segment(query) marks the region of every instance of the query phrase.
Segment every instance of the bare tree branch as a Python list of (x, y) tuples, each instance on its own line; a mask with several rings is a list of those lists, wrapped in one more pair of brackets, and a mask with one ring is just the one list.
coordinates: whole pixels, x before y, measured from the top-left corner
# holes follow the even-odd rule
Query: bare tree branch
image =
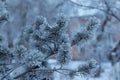
[[(109, 15), (114, 17), (114, 18), (120, 22), (120, 18), (113, 13), (111, 9), (110, 10), (108, 13), (107, 10), (101, 9), (97, 7), (92, 6), (88, 6), (76, 3), (70, 0), (68, 0), (69, 2), (74, 4), (80, 7), (83, 7), (91, 9), (96, 9), (101, 11)], [(109, 7), (108, 4), (107, 7)], [(107, 4), (107, 3), (106, 2), (106, 4)]]

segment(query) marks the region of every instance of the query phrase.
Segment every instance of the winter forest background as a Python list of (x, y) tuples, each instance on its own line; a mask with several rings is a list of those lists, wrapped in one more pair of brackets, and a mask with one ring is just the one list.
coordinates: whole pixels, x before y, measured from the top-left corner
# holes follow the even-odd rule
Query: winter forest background
[[(116, 80), (120, 80), (120, 0), (0, 0), (0, 80), (62, 80)], [(71, 60), (69, 63), (69, 58)]]

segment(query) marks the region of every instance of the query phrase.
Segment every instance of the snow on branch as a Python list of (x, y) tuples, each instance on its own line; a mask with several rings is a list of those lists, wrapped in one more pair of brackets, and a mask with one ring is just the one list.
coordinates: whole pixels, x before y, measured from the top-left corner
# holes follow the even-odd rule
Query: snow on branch
[(84, 31), (78, 32), (74, 37), (72, 41), (72, 46), (77, 44), (78, 45), (83, 46), (83, 45), (94, 37), (95, 30), (97, 29), (99, 25), (99, 21), (95, 18), (92, 18), (89, 20), (89, 24), (88, 22), (87, 27), (85, 27)]
[[(10, 78), (15, 79), (19, 79), (17, 78), (24, 79), (25, 77), (25, 76), (29, 75), (29, 77), (32, 80), (36, 78), (42, 80), (51, 78), (51, 77), (55, 71), (56, 72), (61, 73), (62, 70), (67, 71), (66, 74), (67, 74), (72, 71), (76, 74), (76, 73), (85, 74), (90, 74), (91, 71), (89, 71), (97, 66), (90, 62), (86, 63), (83, 67), (79, 67), (77, 70), (65, 69), (63, 66), (67, 64), (71, 61), (71, 47), (76, 44), (81, 45), (85, 43), (93, 37), (93, 34), (98, 26), (98, 24), (97, 20), (92, 18), (86, 26), (84, 30), (76, 34), (73, 39), (70, 39), (70, 37), (66, 29), (67, 29), (66, 25), (67, 26), (68, 21), (67, 17), (62, 14), (61, 14), (57, 16), (57, 17), (55, 25), (51, 26), (48, 23), (45, 17), (41, 16), (38, 16), (35, 21), (34, 24), (28, 26), (27, 25), (23, 31), (22, 36), (24, 38), (19, 40), (26, 40), (28, 48), (25, 44), (21, 45), (22, 44), (15, 45), (13, 53), (13, 58), (14, 56), (15, 63), (19, 63), (23, 65), (17, 67), (12, 71), (8, 74), (5, 75), (8, 75)], [(60, 68), (54, 67), (55, 68), (50, 67), (50, 63), (48, 63), (48, 60), (52, 57), (50, 56), (54, 56), (56, 58), (57, 62), (61, 67)], [(34, 76), (30, 76), (31, 75), (33, 75), (34, 73)], [(5, 77), (6, 76), (2, 77), (5, 78)], [(64, 74), (63, 72), (62, 74)]]

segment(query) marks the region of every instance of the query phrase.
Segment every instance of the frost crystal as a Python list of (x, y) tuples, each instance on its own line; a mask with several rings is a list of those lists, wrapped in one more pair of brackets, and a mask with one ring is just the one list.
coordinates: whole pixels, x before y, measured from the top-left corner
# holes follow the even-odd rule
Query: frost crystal
[(19, 59), (23, 59), (23, 56), (24, 58), (26, 51), (27, 53), (27, 49), (22, 45), (19, 45), (18, 47), (17, 45), (14, 51), (14, 55)]
[(70, 52), (68, 46), (69, 48), (68, 44), (63, 44), (59, 47), (59, 51), (57, 52), (59, 52), (57, 56), (57, 59), (59, 63), (63, 64), (68, 63), (71, 58), (70, 56)]
[(24, 57), (27, 65), (30, 66), (37, 66), (35, 65), (40, 66), (41, 64), (42, 59), (43, 61), (44, 56), (40, 51), (36, 50), (31, 50), (27, 52)]
[(60, 39), (61, 40), (60, 45), (58, 50), (57, 59), (59, 63), (64, 64), (69, 62), (71, 58), (70, 50), (71, 46), (70, 44), (69, 37), (68, 35), (63, 33)]
[(89, 33), (78, 33), (74, 36), (74, 40), (72, 41), (72, 45), (73, 45), (77, 44), (81, 46), (86, 42), (87, 42), (88, 39), (89, 41), (90, 35), (89, 37)]
[(90, 18), (87, 28), (87, 31), (93, 31), (97, 29), (99, 24), (97, 23), (99, 23), (98, 18), (97, 20), (94, 16), (94, 18)]
[(79, 66), (78, 68), (78, 72), (80, 72), (80, 74), (85, 75), (91, 75), (95, 74), (96, 69), (98, 68), (98, 64), (97, 64), (96, 60), (93, 60), (93, 59), (89, 61), (84, 64)]
[(37, 16), (35, 23), (35, 29), (39, 29), (40, 27), (40, 25), (47, 23), (46, 20), (47, 19), (42, 16)]
[(57, 24), (61, 29), (61, 27), (65, 27), (67, 24), (67, 19), (65, 15), (61, 14), (59, 14), (57, 18)]
[(26, 37), (26, 38), (30, 36), (33, 32), (32, 26), (30, 25), (29, 25), (25, 27), (23, 33), (24, 37)]
[[(83, 31), (77, 33), (74, 37), (73, 36), (72, 45), (76, 45), (77, 44), (77, 45), (80, 45), (82, 47), (85, 43), (92, 39), (94, 36), (95, 31), (98, 28), (98, 20), (96, 18), (91, 18), (88, 24), (87, 24), (87, 27), (84, 27), (84, 29), (82, 29)], [(83, 28), (83, 27), (82, 28)]]

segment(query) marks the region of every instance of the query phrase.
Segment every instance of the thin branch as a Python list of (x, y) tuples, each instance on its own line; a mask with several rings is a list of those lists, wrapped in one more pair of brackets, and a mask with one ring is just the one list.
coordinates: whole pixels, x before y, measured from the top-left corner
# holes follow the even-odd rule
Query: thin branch
[(110, 8), (106, 1), (104, 0), (104, 2), (106, 6), (107, 10), (106, 9), (106, 16), (104, 21), (101, 26), (102, 27), (101, 30), (103, 33), (106, 25), (107, 25), (109, 17), (109, 15), (107, 15), (110, 11)]
[(115, 52), (119, 49), (120, 45), (120, 40), (114, 49), (113, 47), (112, 53), (113, 52)]
[(64, 73), (63, 72), (57, 71), (56, 71), (57, 72), (64, 75), (69, 75)]
[(105, 19), (101, 25), (101, 31), (104, 32), (105, 28), (106, 24), (107, 26), (108, 20), (108, 16), (106, 15)]
[(101, 11), (109, 15), (114, 17), (114, 18), (120, 22), (120, 18), (117, 16), (110, 10), (110, 12), (107, 12), (106, 10), (98, 8), (99, 7), (89, 6), (88, 6), (76, 3), (70, 0), (67, 0), (70, 2), (80, 7), (83, 7), (92, 9), (96, 9)]
[(14, 69), (12, 69), (1, 78), (1, 80), (3, 80), (12, 72), (19, 67), (23, 65), (24, 64), (22, 64), (18, 66), (13, 68)]
[(120, 11), (120, 8), (116, 7), (111, 7), (114, 8), (119, 11)]
[(57, 10), (66, 3), (64, 2), (68, 0), (63, 0), (63, 1), (56, 5), (51, 11), (52, 12), (56, 11)]
[[(119, 48), (120, 46), (120, 39), (118, 43), (115, 47), (114, 47), (108, 55), (108, 57), (112, 64), (113, 65), (120, 60), (120, 55), (119, 57), (118, 53), (116, 53)], [(111, 53), (115, 53), (114, 55)]]
[(93, 9), (97, 9), (101, 11), (106, 12), (106, 10), (98, 8), (98, 7), (91, 6), (79, 4), (74, 2), (70, 0), (68, 0), (69, 2), (74, 4), (80, 7), (83, 7)]

